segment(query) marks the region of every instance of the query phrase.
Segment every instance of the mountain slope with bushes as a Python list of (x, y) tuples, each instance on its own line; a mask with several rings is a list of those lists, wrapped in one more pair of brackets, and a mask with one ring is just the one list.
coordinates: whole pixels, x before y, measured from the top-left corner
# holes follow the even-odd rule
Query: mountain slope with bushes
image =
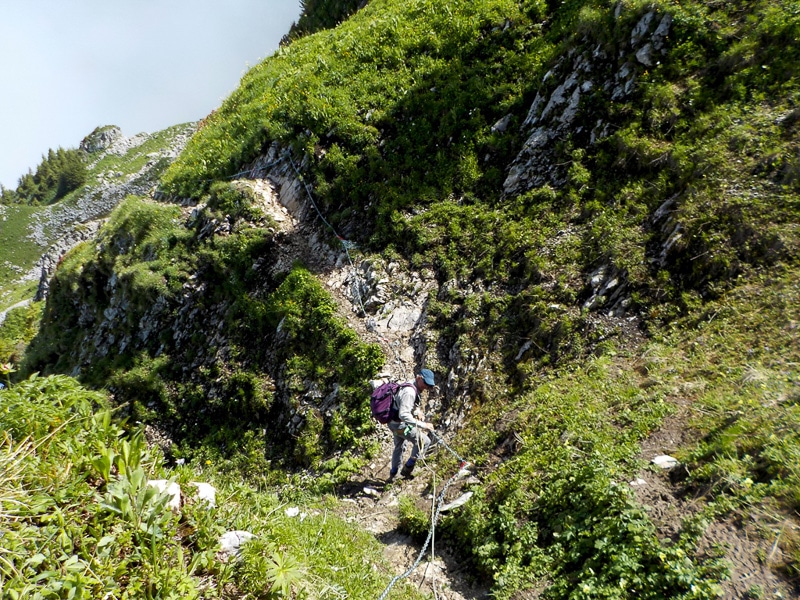
[[(436, 535), (497, 598), (654, 598), (783, 597), (793, 595), (800, 562), (798, 453), (800, 145), (800, 7), (797, 2), (458, 0), (374, 0), (358, 8), (342, 2), (306, 4), (305, 29), (242, 78), (240, 87), (207, 118), (161, 178), (157, 198), (128, 197), (97, 235), (72, 250), (55, 272), (40, 328), (20, 363), (20, 380), (31, 373), (66, 373), (112, 393), (122, 416), (151, 428), (169, 463), (214, 464), (216, 472), (292, 498), (341, 493), (385, 456), (387, 440), (369, 419), (368, 382), (382, 372), (405, 378), (424, 365), (438, 373), (439, 394), (425, 400), (440, 432), (474, 463), (470, 503), (444, 517)], [(400, 526), (424, 532), (430, 519), (403, 502)], [(454, 467), (451, 457), (437, 453), (429, 467), (441, 477)], [(657, 454), (672, 454), (678, 465), (663, 473), (650, 462)]]
[[(49, 151), (35, 171), (21, 176), (16, 190), (3, 189), (0, 199), (0, 278), (3, 282), (0, 301), (0, 324), (10, 306), (33, 299), (42, 300), (46, 294), (45, 287), (59, 259), (79, 242), (93, 236), (102, 221), (127, 194), (148, 194), (166, 167), (182, 149), (194, 126), (185, 124), (174, 126), (153, 134), (142, 133), (127, 139), (117, 126), (99, 127), (87, 136), (76, 149)], [(8, 360), (7, 356), (0, 355), (0, 360)]]

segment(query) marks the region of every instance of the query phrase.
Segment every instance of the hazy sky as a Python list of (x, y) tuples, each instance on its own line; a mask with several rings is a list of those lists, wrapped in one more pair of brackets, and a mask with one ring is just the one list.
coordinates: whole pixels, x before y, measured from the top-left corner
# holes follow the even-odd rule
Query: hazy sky
[(279, 41), (300, 14), (299, 0), (0, 0), (0, 183), (14, 190), (20, 175), (36, 167), (49, 148), (73, 148), (98, 125), (118, 125), (126, 136), (157, 131), (174, 124), (198, 120), (213, 110), (236, 88), (244, 72), (277, 49)]

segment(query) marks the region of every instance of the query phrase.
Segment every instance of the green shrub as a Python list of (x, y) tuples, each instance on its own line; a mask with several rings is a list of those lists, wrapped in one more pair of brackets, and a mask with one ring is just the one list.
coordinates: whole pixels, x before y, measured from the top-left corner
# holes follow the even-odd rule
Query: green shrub
[(177, 518), (163, 506), (168, 498), (145, 484), (146, 478), (160, 473), (160, 457), (138, 438), (127, 439), (112, 420), (106, 395), (81, 388), (74, 380), (63, 376), (43, 378), (34, 376), (0, 392), (0, 425), (5, 435), (0, 447), (0, 464), (4, 509), (0, 513), (4, 537), (0, 576), (8, 597), (24, 597), (35, 588), (39, 594), (57, 597), (141, 596), (159, 589), (169, 589), (187, 598), (198, 597), (198, 581), (192, 577), (183, 558), (191, 553), (177, 544)]
[[(717, 562), (701, 560), (695, 553), (699, 532), (688, 527), (675, 545), (660, 541), (652, 522), (625, 484), (634, 465), (639, 442), (670, 409), (657, 390), (648, 394), (639, 389), (630, 377), (613, 369), (614, 352), (607, 350), (606, 356), (591, 361), (579, 371), (568, 370), (509, 405), (486, 404), (478, 421), (493, 424), (471, 434), (475, 442), (507, 446), (514, 439), (519, 449), (510, 452), (458, 515), (446, 517), (442, 527), (469, 552), (480, 571), (493, 580), (495, 593), (503, 599), (543, 578), (551, 581), (546, 597), (565, 598), (572, 595), (623, 598), (632, 593), (644, 597), (717, 597), (719, 578), (725, 574)], [(480, 461), (480, 446), (475, 446), (469, 454)], [(498, 433), (497, 422), (504, 423)]]
[(0, 326), (0, 363), (7, 363), (12, 362), (18, 364), (22, 361), (26, 347), (38, 331), (39, 321), (44, 307), (40, 301), (21, 308), (14, 309), (8, 312), (5, 319)]
[(420, 541), (424, 540), (428, 534), (431, 524), (431, 514), (420, 508), (412, 497), (403, 494), (399, 499), (399, 526), (401, 530)]
[(340, 408), (329, 415), (306, 414), (306, 429), (301, 436), (296, 456), (306, 465), (316, 464), (323, 451), (346, 448), (353, 442), (363, 446), (363, 436), (373, 428), (366, 404), (369, 397), (367, 380), (383, 365), (384, 357), (378, 345), (362, 343), (338, 314), (334, 301), (313, 275), (298, 265), (265, 302), (263, 309), (266, 320), (264, 326), (269, 331), (277, 331), (274, 360), (286, 366), (281, 375), (288, 383), (289, 405), (296, 405), (306, 392), (309, 383), (320, 389), (334, 391)]

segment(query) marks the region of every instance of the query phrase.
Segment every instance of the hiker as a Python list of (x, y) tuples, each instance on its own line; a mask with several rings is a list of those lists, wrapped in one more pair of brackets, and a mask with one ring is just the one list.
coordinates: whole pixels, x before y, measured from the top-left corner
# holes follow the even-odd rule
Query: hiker
[(411, 477), (417, 458), (423, 455), (431, 440), (422, 430), (434, 430), (433, 424), (414, 418), (413, 411), (422, 391), (429, 390), (435, 386), (434, 375), (430, 369), (422, 369), (410, 385), (403, 385), (397, 393), (397, 404), (398, 420), (389, 420), (388, 425), (394, 436), (394, 448), (391, 461), (390, 480), (397, 475), (404, 452), (404, 445), (406, 440), (412, 443), (411, 455), (400, 472), (403, 477)]

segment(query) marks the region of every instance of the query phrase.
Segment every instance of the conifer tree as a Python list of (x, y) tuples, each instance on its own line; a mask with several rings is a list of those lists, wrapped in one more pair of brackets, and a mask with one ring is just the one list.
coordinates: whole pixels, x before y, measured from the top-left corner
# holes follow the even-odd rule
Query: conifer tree
[(49, 204), (62, 198), (85, 183), (87, 176), (84, 153), (78, 149), (65, 150), (61, 147), (56, 150), (49, 149), (47, 155), (42, 155), (42, 159), (35, 172), (30, 169), (27, 173), (20, 177), (16, 191), (3, 194), (2, 203), (19, 203), (31, 205)]
[(60, 170), (55, 198), (57, 200), (62, 198), (67, 194), (83, 185), (87, 178), (87, 171), (86, 166), (80, 151), (73, 151), (69, 153), (65, 153), (64, 163)]

